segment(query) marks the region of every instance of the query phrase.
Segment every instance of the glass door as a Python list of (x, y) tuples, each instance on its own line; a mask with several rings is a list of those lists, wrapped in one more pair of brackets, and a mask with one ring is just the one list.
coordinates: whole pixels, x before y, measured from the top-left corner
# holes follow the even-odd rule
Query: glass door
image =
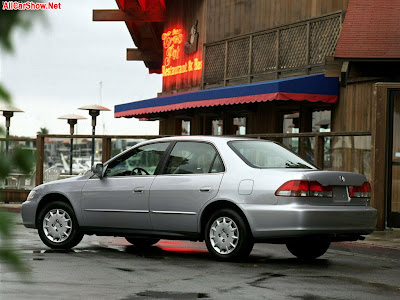
[(388, 226), (400, 228), (400, 91), (392, 91), (389, 95), (389, 117), (390, 115), (389, 124), (389, 168), (388, 173), (389, 177), (388, 192)]

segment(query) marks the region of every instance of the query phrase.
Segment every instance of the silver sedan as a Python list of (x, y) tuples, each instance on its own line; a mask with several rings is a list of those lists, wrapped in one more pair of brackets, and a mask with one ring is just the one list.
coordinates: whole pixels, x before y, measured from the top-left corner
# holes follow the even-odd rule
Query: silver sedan
[(150, 140), (137, 145), (102, 164), (95, 165), (89, 174), (79, 177), (56, 181), (38, 186), (31, 191), (21, 210), (24, 225), (29, 228), (37, 228), (42, 241), (51, 248), (71, 248), (77, 245), (85, 234), (121, 236), (137, 247), (151, 246), (161, 239), (181, 239), (204, 241), (211, 255), (220, 260), (231, 260), (243, 258), (249, 255), (255, 242), (280, 243), (285, 244), (291, 253), (300, 259), (314, 259), (324, 254), (332, 241), (355, 241), (374, 231), (377, 220), (377, 211), (370, 207), (371, 187), (364, 175), (352, 173), (320, 170), (275, 142), (231, 137), (173, 137)]

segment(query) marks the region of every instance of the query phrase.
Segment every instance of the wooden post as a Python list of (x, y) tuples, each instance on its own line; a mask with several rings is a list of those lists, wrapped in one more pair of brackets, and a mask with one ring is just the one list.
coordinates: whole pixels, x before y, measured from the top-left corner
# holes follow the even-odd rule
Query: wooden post
[(228, 85), (227, 84), (226, 77), (227, 79), (227, 73), (228, 57), (228, 41), (226, 41), (225, 44), (225, 54), (224, 71), (224, 86)]
[(253, 35), (250, 35), (249, 42), (249, 56), (248, 73), (248, 83), (251, 83), (252, 79), (251, 77), (252, 73), (252, 55), (253, 39)]
[(306, 35), (306, 53), (307, 57), (306, 60), (307, 72), (305, 73), (309, 74), (310, 72), (310, 39), (310, 23), (308, 20), (307, 24)]
[(325, 143), (324, 136), (317, 135), (315, 136), (314, 147), (314, 164), (318, 167), (322, 169), (324, 168), (324, 145)]
[(386, 204), (388, 200), (388, 193), (392, 193), (388, 189), (388, 174), (389, 170), (387, 154), (388, 152), (387, 130), (388, 108), (388, 89), (400, 89), (400, 84), (382, 83), (375, 83), (373, 90), (372, 115), (373, 117), (371, 126), (372, 130), (371, 135), (372, 143), (371, 152), (371, 183), (372, 189), (371, 206), (378, 210), (378, 217), (377, 230), (385, 230), (385, 222), (387, 217)]
[(277, 38), (276, 47), (276, 79), (279, 79), (279, 56), (280, 50), (279, 52), (280, 44), (280, 29), (277, 29), (276, 34), (276, 40)]
[(35, 185), (37, 186), (43, 183), (43, 176), (44, 166), (43, 168), (44, 160), (44, 136), (42, 135), (37, 135), (36, 144), (36, 178)]
[(102, 161), (103, 163), (110, 159), (111, 157), (111, 138), (109, 137), (102, 137)]

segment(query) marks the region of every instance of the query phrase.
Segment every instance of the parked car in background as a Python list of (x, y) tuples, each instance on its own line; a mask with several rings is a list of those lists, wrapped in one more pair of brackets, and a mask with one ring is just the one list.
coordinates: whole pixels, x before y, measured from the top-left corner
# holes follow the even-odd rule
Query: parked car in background
[(275, 142), (234, 137), (213, 137), (187, 136), (156, 139), (138, 144), (102, 164), (96, 164), (91, 172), (83, 176), (43, 184), (33, 189), (21, 209), (24, 225), (29, 228), (37, 228), (42, 241), (51, 248), (72, 248), (80, 242), (84, 234), (109, 235), (125, 237), (127, 241), (139, 247), (151, 246), (161, 239), (183, 239), (204, 241), (211, 255), (220, 260), (231, 260), (243, 258), (249, 255), (255, 242), (284, 243), (291, 253), (301, 259), (314, 259), (324, 254), (332, 241), (355, 241), (372, 232), (376, 226), (377, 211), (370, 206), (371, 187), (364, 175), (352, 173), (320, 170)]

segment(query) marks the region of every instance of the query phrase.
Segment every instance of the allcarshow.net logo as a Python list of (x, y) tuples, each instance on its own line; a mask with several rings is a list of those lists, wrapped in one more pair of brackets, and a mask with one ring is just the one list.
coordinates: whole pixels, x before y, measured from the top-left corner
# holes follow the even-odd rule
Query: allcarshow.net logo
[(57, 10), (61, 9), (61, 3), (47, 2), (49, 3), (42, 3), (30, 1), (23, 2), (13, 1), (3, 1), (2, 4), (2, 10)]

